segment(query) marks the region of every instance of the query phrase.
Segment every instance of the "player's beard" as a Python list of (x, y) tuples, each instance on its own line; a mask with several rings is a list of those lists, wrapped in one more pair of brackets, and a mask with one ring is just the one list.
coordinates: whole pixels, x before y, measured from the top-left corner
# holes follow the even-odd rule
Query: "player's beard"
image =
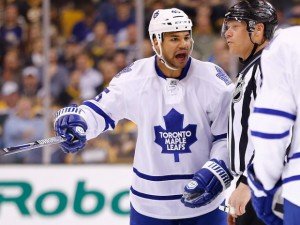
[(167, 64), (172, 67), (178, 69), (183, 69), (186, 65), (190, 56), (190, 54), (189, 53), (183, 54), (177, 54), (175, 53), (173, 57), (171, 59), (168, 57), (167, 57), (163, 54), (164, 59)]

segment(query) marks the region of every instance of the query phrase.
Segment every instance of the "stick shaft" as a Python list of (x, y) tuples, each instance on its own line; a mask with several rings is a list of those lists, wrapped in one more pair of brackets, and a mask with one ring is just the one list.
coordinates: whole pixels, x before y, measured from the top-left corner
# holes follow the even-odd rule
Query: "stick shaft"
[(65, 141), (65, 139), (59, 136), (54, 136), (56, 137), (52, 137), (39, 140), (29, 143), (11, 147), (4, 148), (0, 149), (0, 156), (8, 155), (30, 150), (43, 147), (46, 146), (56, 144), (58, 144), (64, 141)]

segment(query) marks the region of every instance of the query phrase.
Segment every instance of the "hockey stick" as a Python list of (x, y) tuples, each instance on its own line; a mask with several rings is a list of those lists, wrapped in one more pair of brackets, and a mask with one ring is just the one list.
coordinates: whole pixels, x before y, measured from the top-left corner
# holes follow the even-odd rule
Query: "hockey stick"
[(38, 148), (54, 144), (58, 144), (66, 140), (64, 138), (59, 136), (54, 136), (56, 137), (47, 138), (39, 140), (29, 143), (11, 147), (3, 148), (0, 149), (0, 156), (3, 156), (17, 153), (25, 151), (27, 151)]

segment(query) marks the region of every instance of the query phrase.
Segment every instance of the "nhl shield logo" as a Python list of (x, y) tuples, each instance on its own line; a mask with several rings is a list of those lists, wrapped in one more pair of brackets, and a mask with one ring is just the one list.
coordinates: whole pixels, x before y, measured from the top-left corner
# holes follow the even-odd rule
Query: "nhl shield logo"
[(243, 95), (243, 88), (245, 84), (244, 78), (242, 77), (238, 82), (234, 91), (233, 96), (233, 101), (231, 102), (235, 103), (239, 102), (241, 99)]

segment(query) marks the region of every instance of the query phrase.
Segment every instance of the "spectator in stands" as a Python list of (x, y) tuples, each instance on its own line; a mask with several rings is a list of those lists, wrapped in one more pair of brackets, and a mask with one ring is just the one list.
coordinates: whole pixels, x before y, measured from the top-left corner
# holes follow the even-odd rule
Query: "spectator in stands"
[(100, 91), (101, 91), (106, 87), (107, 87), (109, 83), (112, 79), (118, 72), (117, 67), (113, 60), (114, 59), (109, 59), (105, 58), (101, 60), (98, 65), (98, 68), (101, 73), (103, 77), (103, 83), (102, 83)]
[[(17, 104), (16, 112), (9, 115), (5, 123), (4, 128), (4, 133), (3, 137), (5, 146), (13, 146), (22, 144), (34, 141), (43, 138), (45, 128), (43, 120), (40, 118), (35, 117), (32, 109), (33, 103), (30, 98), (22, 97)], [(16, 163), (42, 163), (42, 158), (41, 151), (28, 151), (30, 152), (16, 154), (5, 157), (5, 162)]]
[[(229, 52), (228, 46), (225, 41), (224, 38), (220, 37), (213, 43), (212, 52), (212, 53), (208, 60), (209, 61), (214, 63), (218, 65), (225, 70), (228, 75), (230, 74), (230, 63), (232, 63), (231, 58), (232, 58)], [(237, 78), (233, 77), (236, 75), (231, 75), (233, 76), (230, 76), (232, 80), (235, 80)]]
[(197, 8), (197, 13), (195, 26), (193, 35), (194, 39), (194, 56), (201, 60), (207, 60), (209, 57), (212, 51), (212, 47), (217, 38), (217, 36), (213, 31), (213, 29), (210, 18), (211, 14), (211, 9), (209, 5), (202, 5)]
[(98, 88), (100, 87), (103, 81), (103, 77), (101, 73), (100, 73), (92, 67), (92, 61), (90, 57), (87, 53), (82, 53), (76, 57), (76, 69), (81, 72), (80, 83), (80, 88), (81, 98), (85, 100), (86, 99), (92, 98), (96, 96)]
[(75, 69), (75, 63), (77, 55), (79, 55), (82, 50), (82, 46), (76, 42), (74, 38), (69, 38), (65, 44), (62, 52), (62, 55), (59, 60), (59, 63), (64, 65), (68, 71), (71, 71)]
[(79, 43), (87, 42), (91, 37), (92, 33), (92, 31), (95, 21), (95, 11), (92, 5), (87, 5), (84, 10), (84, 16), (83, 20), (80, 21), (75, 24), (72, 30), (72, 35), (75, 40)]
[[(125, 50), (119, 49), (118, 49), (115, 53), (113, 57), (113, 60), (115, 65), (117, 69), (117, 71), (120, 71), (125, 68), (128, 64), (127, 59), (127, 55)], [(152, 50), (152, 46), (150, 46), (151, 48)]]
[(1, 90), (1, 103), (0, 114), (8, 114), (15, 110), (15, 108), (20, 96), (19, 91), (19, 86), (16, 82), (12, 81), (7, 81), (3, 83)]
[(65, 89), (68, 84), (69, 78), (67, 69), (63, 66), (59, 64), (57, 60), (58, 56), (57, 50), (55, 48), (51, 48), (49, 58), (49, 70), (48, 74), (50, 79), (50, 89), (51, 97), (53, 98), (57, 98), (60, 93)]
[(38, 94), (39, 86), (40, 76), (39, 72), (37, 68), (33, 66), (29, 66), (24, 69), (23, 68), (22, 77), (21, 94), (28, 97), (34, 97)]
[(117, 48), (122, 49), (124, 49), (127, 53), (127, 62), (130, 63), (138, 59), (137, 56), (138, 52), (137, 39), (138, 32), (137, 34), (137, 28), (135, 24), (129, 24), (127, 27), (119, 31), (117, 36), (116, 38), (117, 44)]
[(22, 73), (21, 92), (20, 91), (21, 96), (26, 97), (30, 99), (32, 104), (32, 109), (36, 115), (42, 115), (42, 96), (40, 91), (41, 85), (40, 86), (41, 81), (41, 77), (39, 71), (36, 67), (30, 66), (29, 66), (24, 69)]
[(20, 52), (16, 49), (10, 49), (5, 55), (3, 61), (2, 69), (0, 78), (1, 82), (9, 81), (13, 81), (20, 82), (20, 73), (21, 75), (20, 68), (21, 64), (20, 55), (19, 56)]
[(3, 139), (3, 130), (4, 124), (9, 114), (13, 113), (15, 109), (17, 103), (19, 99), (19, 88), (17, 83), (13, 81), (7, 81), (5, 82), (4, 82), (1, 89), (0, 108), (0, 146), (4, 148)]
[(117, 49), (116, 48), (115, 36), (113, 35), (107, 35), (104, 40), (104, 47), (105, 57), (110, 58), (112, 58), (116, 52)]
[(214, 2), (214, 4), (211, 3), (211, 15), (210, 17), (212, 26), (214, 33), (215, 33), (219, 34), (220, 30), (221, 30), (224, 18), (225, 13), (226, 14), (228, 6), (227, 7), (226, 2), (218, 0)]
[(104, 21), (106, 22), (108, 26), (109, 32), (115, 35), (116, 34), (123, 28), (127, 27), (130, 23), (131, 24), (135, 22), (135, 19), (132, 6), (130, 0), (118, 0), (116, 4), (116, 13), (114, 17), (110, 20), (108, 21)]
[(19, 23), (18, 19), (19, 17), (18, 9), (16, 5), (12, 4), (11, 4), (7, 6), (6, 6), (4, 14), (4, 23), (0, 28), (0, 35), (1, 45), (4, 45), (6, 49), (13, 47), (20, 47), (23, 41), (23, 37), (24, 33), (23, 28)]
[(32, 49), (33, 42), (34, 44), (36, 39), (37, 40), (38, 40), (42, 38), (42, 33), (41, 24), (37, 23), (33, 24), (31, 24), (28, 26), (27, 35), (26, 49)]
[(43, 56), (43, 40), (42, 38), (38, 38), (34, 40), (31, 40), (32, 44), (32, 48), (30, 49), (29, 50), (28, 54), (26, 58), (26, 64), (30, 64), (38, 68), (42, 68), (42, 67), (44, 63)]
[(88, 42), (85, 48), (88, 53), (90, 54), (93, 59), (94, 63), (97, 64), (101, 58), (105, 56), (105, 52), (104, 41), (107, 35), (107, 27), (105, 23), (103, 22), (97, 22), (93, 29), (93, 35), (92, 40)]
[(81, 71), (77, 70), (75, 70), (70, 73), (69, 81), (67, 86), (59, 95), (55, 100), (55, 104), (61, 107), (61, 106), (65, 106), (69, 105), (73, 103), (78, 104), (83, 100), (81, 98), (80, 85)]
[(29, 0), (27, 8), (28, 7), (26, 11), (26, 17), (27, 21), (31, 24), (40, 23), (42, 20), (42, 0)]
[(108, 0), (104, 1), (99, 1), (99, 3), (97, 7), (97, 11), (96, 20), (99, 21), (104, 21), (106, 23), (114, 18), (116, 14), (116, 0)]
[(109, 159), (109, 155), (111, 147), (108, 141), (109, 140), (107, 140), (103, 138), (97, 138), (88, 143), (87, 144), (85, 151), (83, 151), (80, 153), (81, 163), (87, 164), (96, 163), (107, 163)]
[[(119, 140), (118, 151), (116, 157), (117, 162), (130, 163), (133, 161), (133, 158), (135, 150), (135, 144), (137, 136), (137, 126), (132, 122), (128, 120), (123, 120), (117, 125), (116, 130), (114, 136)], [(111, 141), (113, 141), (112, 138)]]

